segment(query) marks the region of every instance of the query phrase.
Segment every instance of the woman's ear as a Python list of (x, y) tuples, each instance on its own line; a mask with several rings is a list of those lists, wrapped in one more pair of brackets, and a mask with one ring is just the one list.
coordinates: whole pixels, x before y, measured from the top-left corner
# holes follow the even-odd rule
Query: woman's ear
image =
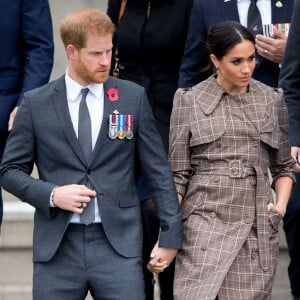
[(217, 58), (214, 54), (210, 54), (210, 59), (216, 70), (220, 69), (219, 68), (219, 60)]

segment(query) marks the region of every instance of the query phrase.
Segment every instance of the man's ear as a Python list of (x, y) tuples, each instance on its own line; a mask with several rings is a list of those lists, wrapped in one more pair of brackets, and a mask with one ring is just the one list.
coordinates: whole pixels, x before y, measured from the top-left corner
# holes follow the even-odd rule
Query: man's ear
[(70, 44), (68, 45), (67, 45), (65, 50), (68, 58), (72, 60), (75, 60), (76, 59), (78, 55), (78, 51), (75, 47), (74, 45)]

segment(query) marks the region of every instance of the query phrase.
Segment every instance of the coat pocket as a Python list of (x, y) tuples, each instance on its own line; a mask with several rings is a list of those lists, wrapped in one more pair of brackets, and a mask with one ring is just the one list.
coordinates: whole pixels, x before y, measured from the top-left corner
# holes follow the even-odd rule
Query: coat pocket
[(127, 208), (131, 207), (138, 206), (140, 205), (140, 201), (137, 196), (138, 195), (133, 194), (132, 195), (120, 196), (119, 199), (119, 206), (122, 208)]

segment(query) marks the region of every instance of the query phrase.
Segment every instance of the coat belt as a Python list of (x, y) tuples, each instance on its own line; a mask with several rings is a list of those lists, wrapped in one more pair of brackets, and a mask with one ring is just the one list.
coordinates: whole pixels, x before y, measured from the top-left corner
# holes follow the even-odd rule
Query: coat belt
[(220, 162), (204, 163), (198, 166), (193, 169), (193, 174), (200, 175), (219, 175), (228, 176), (231, 178), (245, 178), (249, 176), (256, 176), (256, 195), (255, 202), (256, 214), (257, 230), (258, 246), (259, 260), (261, 268), (265, 271), (269, 270), (270, 262), (269, 239), (269, 224), (267, 221), (267, 201), (265, 193), (265, 182), (268, 175), (267, 171), (264, 171), (261, 166), (247, 166), (243, 165), (241, 160), (232, 160), (229, 162)]

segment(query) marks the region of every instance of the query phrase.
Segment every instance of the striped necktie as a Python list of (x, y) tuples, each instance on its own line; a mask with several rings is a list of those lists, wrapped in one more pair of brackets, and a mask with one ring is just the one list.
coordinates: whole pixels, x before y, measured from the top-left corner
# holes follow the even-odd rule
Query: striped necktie
[(256, 4), (257, 0), (251, 0), (251, 2), (248, 10), (247, 27), (254, 37), (258, 34), (262, 34), (263, 32), (262, 21), (260, 13), (258, 8)]

